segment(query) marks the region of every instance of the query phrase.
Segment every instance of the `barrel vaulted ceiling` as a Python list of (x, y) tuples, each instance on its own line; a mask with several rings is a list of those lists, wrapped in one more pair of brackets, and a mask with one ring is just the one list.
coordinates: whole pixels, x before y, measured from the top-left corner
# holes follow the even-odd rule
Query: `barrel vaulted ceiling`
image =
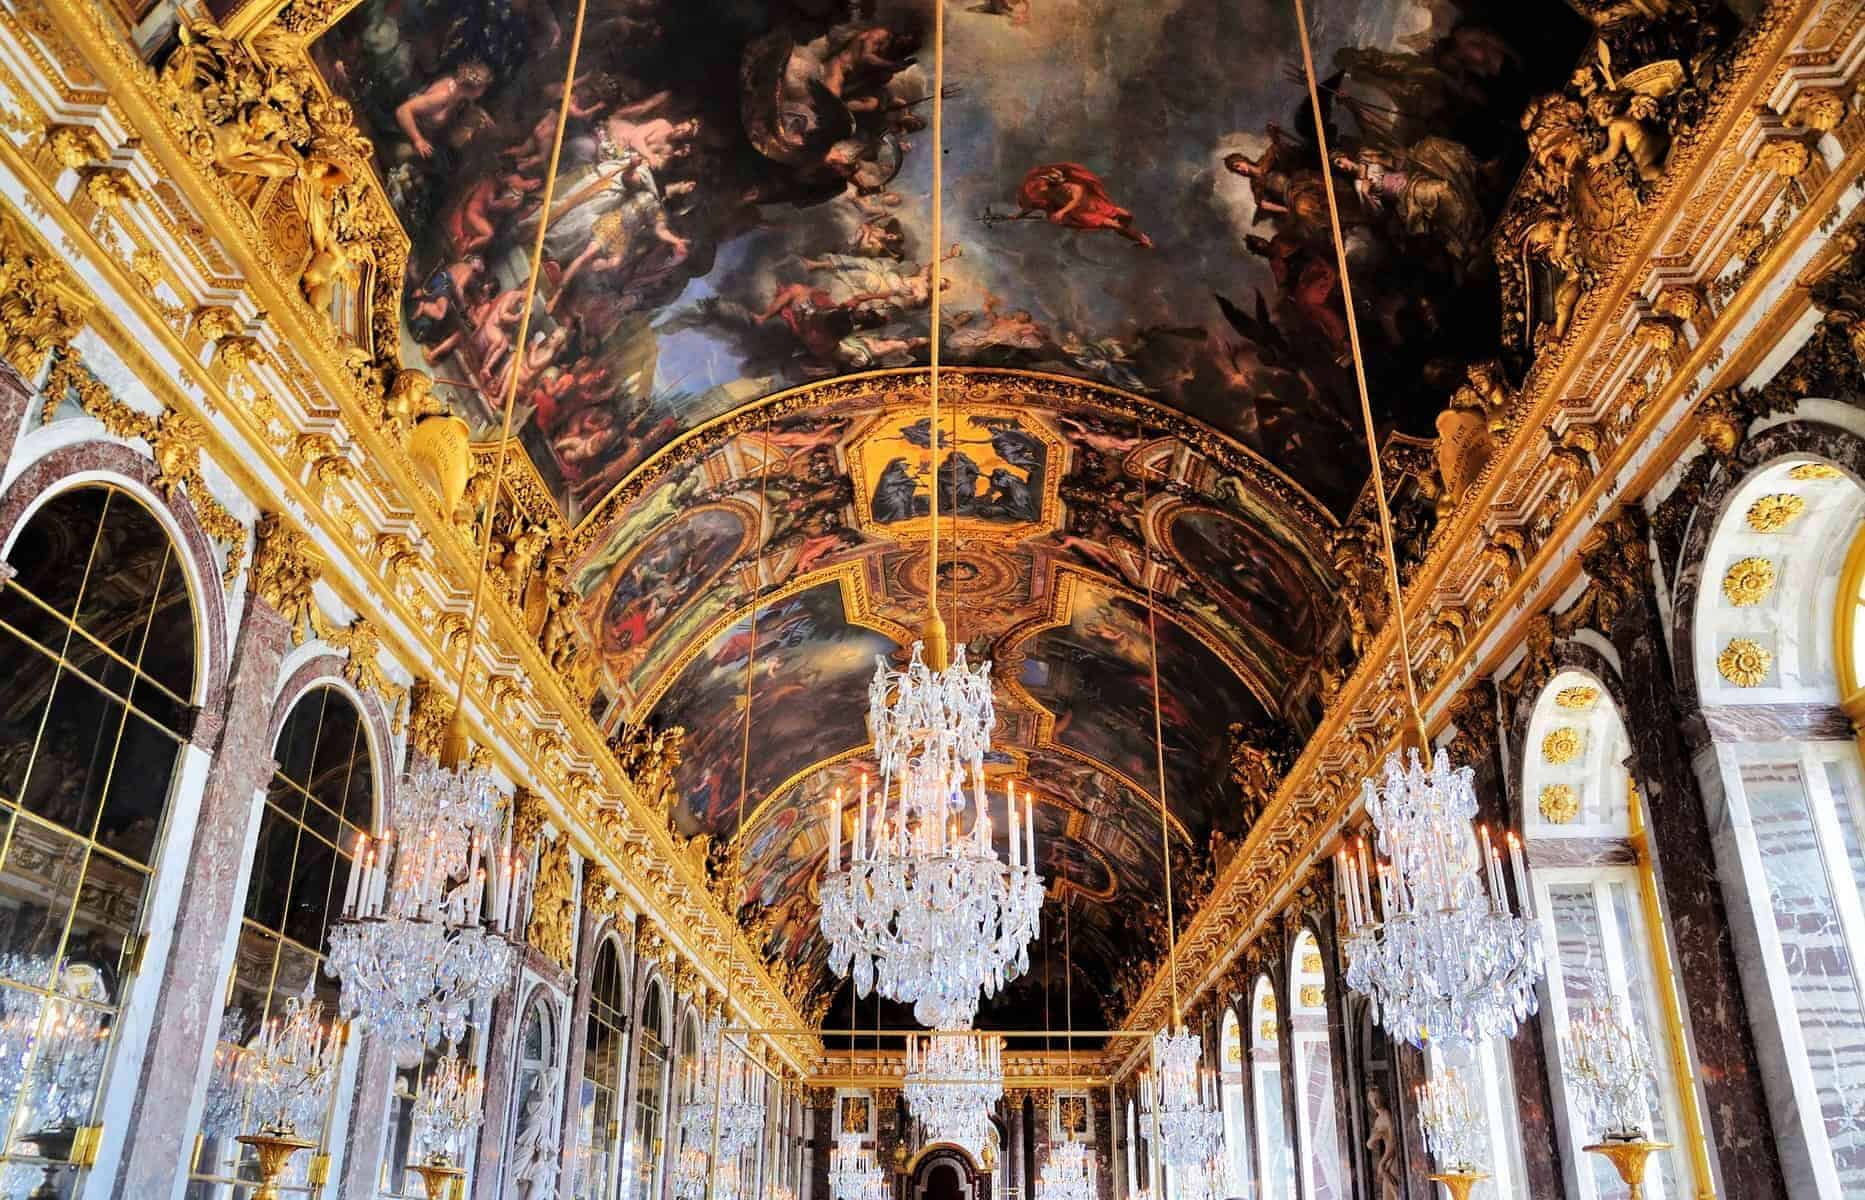
[[(1116, 1020), (1159, 936), (1165, 867), (1151, 705), (1146, 593), (1155, 594), (1171, 871), (1182, 897), (1246, 830), (1245, 806), (1229, 771), (1231, 737), (1276, 753), (1297, 747), (1350, 653), (1335, 535), (1367, 479), (1358, 405), (1292, 1), (962, 0), (948, 7), (944, 243), (931, 244), (930, 0), (588, 0), (527, 344), (515, 345), (577, 14), (566, 0), (363, 0), (316, 42), (313, 61), (373, 139), (378, 173), (413, 243), (402, 318), (404, 363), (423, 366), (485, 439), (495, 437), (516, 382), (515, 432), (567, 525), (588, 643), (612, 727), (685, 728), (676, 825), (744, 849), (742, 915), (803, 992), (831, 993), (814, 917), (830, 796), (860, 772), (867, 682), (877, 656), (902, 656), (930, 586), (925, 510), (935, 473), (952, 523), (937, 570), (955, 636), (995, 662), (1001, 729), (992, 776), (1036, 793), (1041, 866), (1070, 912), (1077, 1025)], [(1424, 437), (1467, 363), (1495, 357), (1501, 328), (1489, 231), (1524, 162), (1523, 107), (1570, 76), (1586, 27), (1565, 5), (1316, 0), (1309, 19), (1376, 417), (1385, 432)], [(932, 255), (944, 255), (942, 357), (968, 369), (946, 378), (940, 430), (925, 424)], [(980, 1019), (1040, 1024), (1043, 994), (1034, 973)]]

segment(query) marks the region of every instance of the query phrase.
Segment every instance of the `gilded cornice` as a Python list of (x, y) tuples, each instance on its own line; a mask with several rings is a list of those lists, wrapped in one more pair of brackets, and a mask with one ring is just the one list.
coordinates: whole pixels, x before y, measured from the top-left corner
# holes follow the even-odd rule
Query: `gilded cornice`
[[(18, 178), (37, 221), (58, 227), (66, 255), (83, 261), (112, 298), (89, 315), (89, 328), (170, 411), (200, 423), (205, 454), (256, 504), (298, 518), (330, 562), (324, 578), (348, 607), (373, 617), (363, 636), (402, 664), (456, 663), (476, 560), (469, 542), (441, 515), (354, 354), (307, 304), (225, 184), (188, 156), (162, 102), (155, 73), (133, 57), (95, 7), (69, 0), (0, 11), (0, 38), (21, 47), (10, 63), (32, 65), (23, 77), (0, 65), (0, 167)], [(483, 721), (506, 773), (547, 793), (559, 823), (588, 855), (613, 863), (645, 908), (669, 914), (709, 978), (724, 979), (727, 961), (754, 959), (730, 915), (718, 906), (662, 830), (631, 815), (618, 838), (613, 816), (599, 831), (591, 817), (597, 805), (633, 814), (634, 795), (579, 698), (566, 686), (510, 605), (487, 604), (470, 679), (469, 714)], [(72, 171), (47, 145), (44, 102), (58, 100), (63, 123), (94, 129), (137, 186), (107, 210), (81, 189), (67, 202), (57, 184)], [(739, 992), (749, 1014), (770, 1027), (796, 1028), (801, 1020), (772, 980), (758, 970)], [(385, 537), (397, 552), (389, 568), (378, 548)], [(551, 729), (560, 740), (546, 746), (534, 734)], [(158, 366), (152, 356), (166, 356), (181, 368)], [(225, 342), (249, 337), (229, 356)], [(786, 1052), (808, 1053), (807, 1039)]]

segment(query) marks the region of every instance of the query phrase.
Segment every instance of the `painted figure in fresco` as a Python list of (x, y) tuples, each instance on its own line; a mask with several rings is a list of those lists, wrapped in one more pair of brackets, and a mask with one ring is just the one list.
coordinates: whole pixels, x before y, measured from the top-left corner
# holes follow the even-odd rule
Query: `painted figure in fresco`
[(492, 72), (486, 64), (476, 61), (468, 61), (409, 96), (395, 111), (396, 121), (415, 153), (422, 159), (432, 159), (436, 153), (433, 138), (461, 131), (470, 119), (468, 115), (486, 93), (492, 82)]
[(486, 262), (479, 254), (469, 254), (437, 270), (418, 286), (410, 289), (407, 301), (406, 322), (411, 335), (423, 348), (428, 363), (436, 362), (457, 347), (477, 321), (471, 310), (487, 301), (484, 292), (491, 281), (486, 278)]
[(1336, 360), (1344, 363), (1350, 361), (1351, 347), (1345, 320), (1337, 263), (1331, 249), (1317, 241), (1279, 232), (1269, 239), (1251, 233), (1245, 236), (1245, 247), (1267, 262), (1281, 297), (1325, 338)]
[(1467, 148), (1445, 138), (1427, 137), (1409, 147), (1402, 156), (1374, 146), (1362, 146), (1356, 155), (1334, 154), (1334, 167), (1353, 178), (1355, 190), (1369, 212), (1392, 214), (1408, 234), (1435, 239), (1458, 274), (1474, 255), (1483, 233), (1483, 217), (1476, 189), (1479, 167)]
[(1136, 227), (1134, 213), (1114, 203), (1100, 178), (1078, 163), (1059, 162), (1034, 167), (1026, 175), (1017, 193), (1018, 210), (1013, 219), (1026, 219), (1040, 213), (1051, 223), (1086, 231), (1111, 230), (1142, 248), (1153, 248), (1152, 239)]
[(1328, 225), (1324, 184), (1309, 158), (1291, 142), (1278, 124), (1270, 122), (1265, 127), (1266, 145), (1254, 160), (1241, 152), (1229, 153), (1223, 160), (1224, 168), (1248, 181), (1259, 218), (1286, 217), (1290, 226), (1313, 232), (1323, 232)]
[(501, 175), (485, 175), (473, 184), (445, 218), (448, 240), (455, 255), (466, 255), (479, 250), (492, 240), (502, 227), (543, 185), (542, 179), (511, 172)]
[(1021, 27), (1029, 24), (1031, 17), (1031, 0), (984, 0), (969, 9), (970, 12), (989, 15), (1006, 16), (1013, 27)]

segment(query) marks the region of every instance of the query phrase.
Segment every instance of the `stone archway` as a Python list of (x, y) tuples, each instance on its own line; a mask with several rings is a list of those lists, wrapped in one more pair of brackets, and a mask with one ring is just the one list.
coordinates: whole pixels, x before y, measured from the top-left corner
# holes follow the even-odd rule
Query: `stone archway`
[(990, 1200), (988, 1176), (983, 1175), (976, 1164), (964, 1150), (951, 1144), (937, 1144), (924, 1149), (910, 1167), (906, 1200)]

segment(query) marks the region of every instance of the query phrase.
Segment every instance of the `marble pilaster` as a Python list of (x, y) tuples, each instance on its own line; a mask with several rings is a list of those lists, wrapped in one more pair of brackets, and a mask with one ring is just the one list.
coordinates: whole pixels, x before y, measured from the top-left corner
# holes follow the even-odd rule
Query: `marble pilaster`
[(377, 1200), (390, 1124), (391, 1096), (396, 1069), (396, 1048), (372, 1033), (363, 1032), (353, 1093), (350, 1099), (348, 1129), (342, 1133), (345, 1148), (337, 1184), (337, 1200)]
[[(562, 1091), (561, 1161), (558, 1188), (559, 1195), (572, 1195), (580, 1146), (579, 1099), (588, 1046), (587, 1035), (596, 952), (599, 945), (596, 934), (601, 917), (585, 904), (580, 915), (576, 950), (578, 966), (571, 1005), (568, 1051), (565, 1058), (564, 1083)], [(627, 1115), (632, 1114), (634, 1081), (639, 1051), (637, 1038), (631, 1036), (625, 1089), (620, 1097), (621, 1109), (615, 1116), (622, 1123), (626, 1137)], [(637, 1009), (641, 990), (638, 980), (633, 993)], [(637, 1022), (631, 1019), (631, 1030)]]
[(170, 952), (162, 967), (158, 1005), (126, 1127), (120, 1133), (124, 1149), (115, 1176), (116, 1195), (152, 1197), (174, 1194), (186, 1173), (212, 1057), (234, 945), (228, 933), (238, 917), (237, 906), (247, 868), (247, 851), (262, 808), (256, 799), (274, 767), (268, 734), (273, 686), (290, 639), (290, 626), (270, 605), (255, 595), (247, 603), (218, 726), (218, 748), (207, 775), (195, 832), (195, 842), (172, 927)]
[(520, 997), (516, 989), (502, 994), (494, 1000), (487, 1033), (484, 1077), (484, 1121), (480, 1128), (472, 1189), (473, 1200), (497, 1200), (502, 1182), (513, 1131), (510, 1127), (516, 1110), (512, 1095), (515, 1078)]
[(0, 462), (10, 457), (30, 406), (37, 397), (37, 390), (10, 364), (0, 359)]

